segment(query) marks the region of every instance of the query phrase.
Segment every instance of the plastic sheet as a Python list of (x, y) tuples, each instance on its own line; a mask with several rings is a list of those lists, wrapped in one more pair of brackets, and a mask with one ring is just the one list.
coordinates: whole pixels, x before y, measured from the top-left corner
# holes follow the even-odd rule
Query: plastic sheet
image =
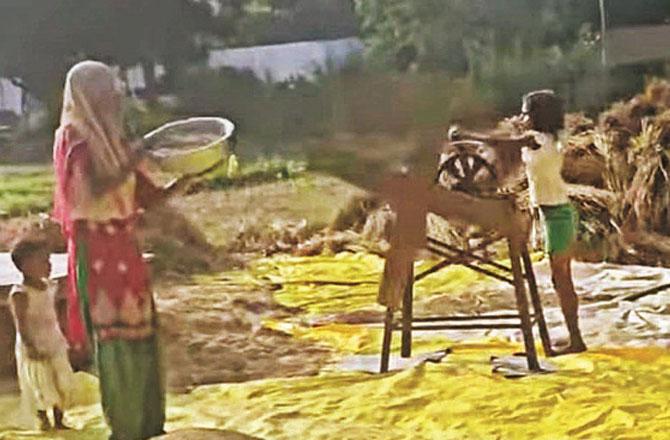
[[(305, 307), (308, 316), (314, 316), (368, 309), (382, 310), (376, 302), (378, 286), (384, 263), (383, 259), (375, 255), (342, 253), (335, 256), (301, 257), (279, 257), (263, 260), (252, 268), (252, 272), (259, 278), (282, 286), (274, 295), (281, 304), (291, 307)], [(462, 266), (453, 265), (448, 267), (417, 282), (415, 286), (415, 297), (419, 298), (435, 294), (450, 292), (458, 293), (476, 284), (480, 286), (490, 282), (488, 278)], [(415, 274), (427, 269), (436, 261), (420, 261), (415, 264)]]
[[(509, 380), (490, 373), (490, 365), (481, 358), (492, 350), (509, 351), (511, 346), (495, 341), (456, 346), (442, 364), (424, 364), (397, 374), (333, 373), (311, 378), (260, 381), (234, 385), (218, 385), (201, 387), (188, 394), (168, 397), (168, 430), (190, 427), (227, 429), (267, 439), (385, 439), (584, 439), (665, 439), (670, 428), (670, 352), (660, 349), (613, 349), (563, 357), (553, 361), (559, 369), (556, 373)], [(70, 433), (17, 433), (0, 424), (0, 439), (94, 439), (105, 438), (99, 405), (80, 407), (68, 414), (69, 422), (80, 430)], [(2, 415), (12, 406), (5, 400), (0, 400)]]

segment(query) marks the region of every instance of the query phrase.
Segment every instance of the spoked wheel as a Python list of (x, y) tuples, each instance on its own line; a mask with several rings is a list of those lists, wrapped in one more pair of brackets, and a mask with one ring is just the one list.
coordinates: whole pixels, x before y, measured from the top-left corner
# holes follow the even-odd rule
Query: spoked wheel
[(469, 192), (478, 192), (483, 189), (482, 186), (494, 186), (497, 182), (497, 174), (494, 166), (481, 155), (483, 149), (485, 145), (479, 142), (465, 141), (458, 141), (447, 144), (446, 149), (446, 156), (440, 164), (436, 178), (436, 183), (447, 184), (451, 189)]

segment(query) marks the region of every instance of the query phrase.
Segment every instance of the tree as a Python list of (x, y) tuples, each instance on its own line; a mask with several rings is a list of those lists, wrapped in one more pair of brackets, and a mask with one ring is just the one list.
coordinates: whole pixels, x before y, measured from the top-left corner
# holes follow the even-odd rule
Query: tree
[(357, 0), (356, 10), (360, 18), (363, 36), (370, 47), (370, 58), (373, 62), (382, 66), (405, 70), (413, 66), (422, 69), (443, 69), (461, 73), (467, 70), (465, 51), (462, 43), (467, 31), (464, 20), (469, 14), (471, 7), (469, 0)]
[(280, 11), (290, 11), (294, 9), (298, 1), (299, 0), (269, 0), (270, 6), (273, 12)]
[(358, 34), (358, 24), (351, 0), (242, 0), (239, 10), (225, 6), (217, 18), (219, 34), (225, 45), (240, 46), (247, 46), (350, 37)]
[(64, 74), (69, 66), (82, 57), (94, 58), (124, 67), (139, 63), (150, 64), (157, 62), (165, 64), (169, 71), (177, 68), (196, 54), (193, 37), (199, 32), (208, 30), (211, 10), (207, 3), (197, 3), (186, 0), (2, 0), (0, 7), (0, 75), (21, 77), (27, 86), (36, 95), (50, 103), (51, 96), (61, 89)]
[(511, 53), (529, 54), (539, 47), (548, 47), (554, 45), (571, 45), (576, 41), (579, 28), (584, 21), (593, 21), (597, 10), (597, 3), (574, 0), (356, 0), (356, 10), (361, 20), (364, 37), (369, 45), (371, 58), (382, 65), (393, 66), (403, 71), (412, 66), (422, 70), (444, 70), (457, 74), (467, 73), (472, 69), (473, 54), (482, 51), (501, 56)]
[(276, 19), (267, 35), (270, 40), (283, 42), (345, 38), (358, 34), (358, 26), (355, 14), (348, 0), (302, 0), (290, 1), (282, 0), (282, 4), (290, 9), (285, 9), (283, 16)]

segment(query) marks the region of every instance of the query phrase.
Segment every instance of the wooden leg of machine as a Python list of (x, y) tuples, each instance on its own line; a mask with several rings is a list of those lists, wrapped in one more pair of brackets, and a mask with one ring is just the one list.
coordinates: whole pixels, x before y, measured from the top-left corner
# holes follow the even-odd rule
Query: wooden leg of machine
[(387, 308), (384, 320), (384, 324), (382, 344), (382, 349), (380, 367), (380, 373), (384, 373), (388, 372), (393, 328), (393, 312), (391, 308)]
[(510, 257), (517, 305), (521, 323), (521, 328), (523, 336), (529, 370), (534, 371), (539, 371), (540, 367), (536, 352), (532, 330), (532, 324), (529, 314), (528, 301), (525, 290), (524, 281), (521, 264), (521, 257), (520, 246), (516, 240), (508, 240)]
[(411, 357), (412, 337), (413, 305), (413, 288), (414, 276), (413, 263), (408, 271), (408, 278), (403, 298), (402, 313), (402, 330), (401, 351), (401, 355), (403, 358), (407, 358)]
[(553, 356), (553, 351), (550, 336), (543, 311), (542, 303), (540, 298), (534, 273), (531, 259), (527, 248), (522, 249), (522, 261), (523, 261), (525, 277), (528, 283), (528, 286), (536, 322), (537, 322), (540, 335), (545, 356)]

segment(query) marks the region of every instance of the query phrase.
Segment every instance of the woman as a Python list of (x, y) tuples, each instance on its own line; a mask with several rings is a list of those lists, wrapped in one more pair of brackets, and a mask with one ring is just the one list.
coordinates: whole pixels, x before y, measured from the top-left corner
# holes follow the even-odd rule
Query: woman
[(111, 439), (144, 439), (162, 433), (165, 416), (164, 392), (157, 337), (157, 321), (148, 272), (137, 243), (135, 227), (139, 205), (139, 194), (150, 194), (150, 199), (159, 200), (177, 186), (158, 190), (138, 169), (140, 155), (131, 149), (124, 136), (122, 125), (123, 88), (111, 69), (100, 62), (85, 61), (73, 66), (66, 79), (61, 120), (55, 135), (54, 160), (56, 179), (54, 215), (68, 241), (68, 340), (74, 351), (90, 350), (94, 352), (99, 375), (103, 410), (112, 432)]
[(450, 139), (455, 140), (471, 139), (484, 142), (494, 148), (520, 148), (527, 175), (531, 205), (540, 211), (544, 226), (546, 251), (549, 255), (552, 274), (552, 279), (569, 332), (570, 340), (567, 346), (553, 354), (573, 353), (585, 351), (586, 346), (582, 338), (578, 323), (578, 299), (574, 289), (571, 272), (572, 248), (574, 242), (577, 223), (577, 215), (568, 198), (567, 186), (561, 176), (563, 160), (561, 152), (560, 132), (563, 128), (564, 113), (562, 100), (551, 90), (542, 90), (529, 93), (523, 97), (522, 108), (523, 119), (530, 129), (523, 136), (512, 138), (498, 138), (470, 132), (461, 132), (453, 126), (450, 132)]

